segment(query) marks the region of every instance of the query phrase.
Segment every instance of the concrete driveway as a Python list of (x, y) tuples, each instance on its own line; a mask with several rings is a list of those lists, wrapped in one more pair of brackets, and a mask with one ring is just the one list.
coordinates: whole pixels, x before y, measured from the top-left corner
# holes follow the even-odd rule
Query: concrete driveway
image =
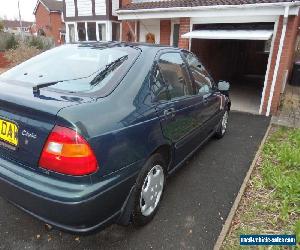
[(17, 209), (2, 199), (0, 199), (0, 245), (1, 249), (123, 249), (212, 249), (216, 241), (249, 167), (269, 124), (269, 118), (243, 113), (231, 112), (229, 128), (226, 136), (221, 140), (212, 139), (189, 160), (186, 165), (168, 180), (168, 184), (163, 201), (155, 219), (147, 226), (137, 229), (131, 226), (125, 227), (114, 225), (101, 232), (88, 236), (77, 236), (59, 232), (58, 230), (47, 231), (42, 223)]

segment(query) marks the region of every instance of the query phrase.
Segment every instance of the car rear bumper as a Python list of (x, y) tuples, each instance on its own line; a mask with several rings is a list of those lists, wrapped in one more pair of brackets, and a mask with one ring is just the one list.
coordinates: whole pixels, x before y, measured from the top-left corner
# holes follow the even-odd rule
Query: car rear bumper
[(32, 172), (32, 171), (0, 158), (0, 196), (37, 218), (47, 223), (66, 231), (78, 233), (86, 233), (97, 229), (101, 229), (108, 225), (117, 221), (121, 214), (123, 206), (126, 201), (132, 187), (135, 183), (137, 172), (133, 173), (126, 168), (117, 174), (113, 174), (94, 184), (78, 184), (55, 180), (49, 177)]

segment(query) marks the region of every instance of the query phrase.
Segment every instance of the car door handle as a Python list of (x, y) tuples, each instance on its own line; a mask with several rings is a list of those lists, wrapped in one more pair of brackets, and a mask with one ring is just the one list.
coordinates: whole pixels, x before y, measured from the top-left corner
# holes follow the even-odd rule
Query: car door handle
[(208, 98), (212, 95), (210, 94), (205, 94), (204, 96), (203, 94), (203, 99), (204, 103), (207, 103), (208, 102)]
[(170, 116), (174, 117), (175, 115), (175, 109), (173, 108), (168, 109), (164, 110), (163, 114), (164, 112), (164, 116), (169, 117)]

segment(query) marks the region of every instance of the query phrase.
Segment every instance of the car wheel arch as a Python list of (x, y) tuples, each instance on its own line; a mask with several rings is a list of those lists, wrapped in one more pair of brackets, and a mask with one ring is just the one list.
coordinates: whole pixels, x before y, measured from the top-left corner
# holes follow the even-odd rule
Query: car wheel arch
[[(131, 189), (129, 194), (126, 200), (123, 205), (122, 211), (117, 223), (121, 225), (128, 225), (131, 221), (131, 214), (134, 204), (134, 195), (135, 184)], [(166, 166), (166, 174), (172, 161), (172, 147), (171, 145), (166, 143), (159, 146), (150, 154), (148, 158), (157, 153), (161, 155), (163, 158), (165, 162)]]

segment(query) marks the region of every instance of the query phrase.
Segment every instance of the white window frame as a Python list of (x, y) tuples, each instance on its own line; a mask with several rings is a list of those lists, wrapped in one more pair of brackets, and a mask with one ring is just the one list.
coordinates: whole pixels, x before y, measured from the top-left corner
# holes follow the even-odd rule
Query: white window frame
[(77, 25), (77, 23), (75, 22), (66, 22), (66, 43), (70, 43), (69, 34), (70, 33), (69, 29), (69, 25), (72, 24), (74, 25), (75, 33), (74, 31), (75, 35), (75, 42), (79, 41), (78, 40)]
[[(85, 22), (86, 30), (86, 41), (100, 41), (99, 38), (99, 34), (98, 25), (96, 21), (87, 21)], [(96, 40), (88, 40), (88, 23), (95, 23), (96, 27)]]
[[(97, 41), (108, 41), (110, 40), (109, 37), (108, 22), (109, 21), (95, 21), (96, 23), (96, 31)], [(104, 24), (105, 26), (106, 36), (106, 40), (100, 40), (99, 33), (99, 24)]]
[(76, 42), (79, 42), (78, 32), (77, 25), (78, 27), (78, 23), (84, 23), (86, 34), (86, 40), (84, 41), (80, 41), (83, 42), (88, 41), (87, 38), (88, 38), (87, 33), (87, 21), (77, 21), (79, 22), (75, 22), (75, 26), (76, 30), (75, 34)]
[[(123, 40), (120, 38), (122, 38), (121, 33), (122, 25), (121, 27), (121, 22), (119, 21), (111, 21), (111, 41), (112, 39), (112, 23), (118, 23), (120, 28), (120, 36), (118, 41), (119, 41)], [(137, 33), (137, 24), (135, 24), (135, 33)]]
[[(86, 36), (86, 41), (95, 41), (93, 40), (88, 40), (87, 24), (90, 23), (96, 23), (96, 41), (110, 41), (112, 37), (112, 28), (111, 21), (102, 21), (90, 20), (88, 21), (69, 22), (66, 22), (66, 43), (70, 43), (69, 34), (69, 25), (72, 24), (74, 25), (75, 29), (75, 42), (79, 42), (78, 35), (77, 24), (79, 23), (83, 23), (85, 24)], [(99, 33), (99, 28), (98, 24), (104, 24), (105, 26), (105, 32), (106, 32), (105, 36), (106, 40), (100, 40)]]
[(170, 42), (170, 46), (173, 46), (173, 40), (174, 26), (176, 24), (180, 24), (180, 20), (178, 19), (171, 19), (171, 27)]

